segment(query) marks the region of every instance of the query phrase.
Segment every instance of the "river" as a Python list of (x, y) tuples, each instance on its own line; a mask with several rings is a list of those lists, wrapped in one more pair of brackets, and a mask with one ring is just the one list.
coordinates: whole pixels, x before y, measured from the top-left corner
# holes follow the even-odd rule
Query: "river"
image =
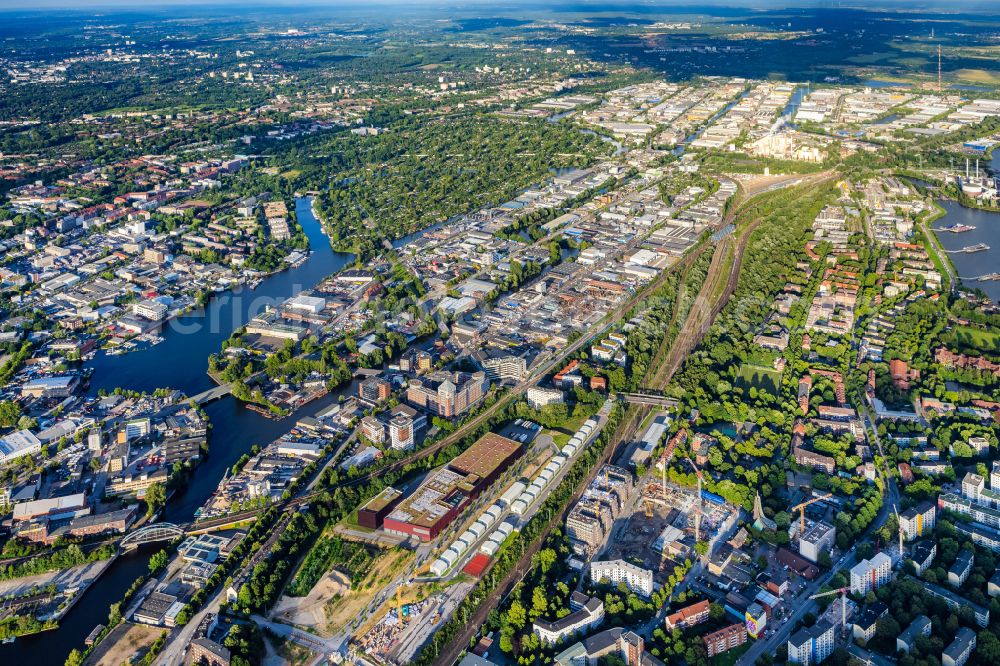
[[(265, 308), (311, 287), (354, 261), (354, 255), (334, 251), (312, 211), (310, 199), (303, 197), (295, 200), (297, 218), (309, 240), (312, 252), (304, 263), (266, 278), (255, 290), (244, 287), (216, 296), (205, 310), (181, 317), (165, 325), (161, 344), (121, 355), (107, 355), (101, 352), (87, 366), (94, 368), (90, 390), (122, 388), (148, 392), (163, 387), (178, 389), (192, 396), (215, 385), (206, 373), (208, 356), (221, 348), (221, 343), (236, 329)], [(355, 382), (304, 407), (301, 412), (280, 420), (268, 419), (246, 408), (230, 396), (204, 406), (211, 422), (210, 453), (197, 468), (186, 487), (171, 498), (164, 519), (170, 522), (188, 522), (216, 487), (225, 470), (255, 444), (266, 444), (289, 430), (301, 413), (312, 414), (337, 400), (340, 394), (357, 390)], [(71, 648), (83, 648), (83, 641), (96, 624), (107, 622), (108, 609), (146, 569), (149, 555), (157, 549), (153, 547), (119, 557), (68, 613), (57, 630), (18, 639), (13, 645), (0, 646), (0, 662), (35, 666), (62, 666)], [(420, 234), (415, 234), (393, 243), (397, 248)]]

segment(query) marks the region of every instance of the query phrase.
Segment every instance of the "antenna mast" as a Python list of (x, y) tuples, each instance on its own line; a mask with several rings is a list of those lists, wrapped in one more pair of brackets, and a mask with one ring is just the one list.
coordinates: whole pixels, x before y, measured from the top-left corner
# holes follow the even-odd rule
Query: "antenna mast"
[(942, 78), (941, 55), (941, 48), (940, 43), (937, 47), (938, 63), (938, 92), (940, 93), (942, 90)]

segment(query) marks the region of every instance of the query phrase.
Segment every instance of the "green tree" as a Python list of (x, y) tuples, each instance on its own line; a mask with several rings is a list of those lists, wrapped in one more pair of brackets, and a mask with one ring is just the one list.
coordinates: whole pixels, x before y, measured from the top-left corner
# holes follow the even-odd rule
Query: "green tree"
[(166, 491), (165, 486), (161, 483), (157, 482), (150, 485), (146, 490), (144, 499), (147, 506), (147, 516), (151, 517), (165, 506), (166, 498)]

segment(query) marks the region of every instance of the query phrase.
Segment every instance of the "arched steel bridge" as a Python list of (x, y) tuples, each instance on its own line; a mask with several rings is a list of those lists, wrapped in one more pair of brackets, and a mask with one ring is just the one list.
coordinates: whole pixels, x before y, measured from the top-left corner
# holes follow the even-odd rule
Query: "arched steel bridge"
[(128, 534), (119, 542), (120, 547), (125, 548), (135, 547), (142, 544), (170, 540), (183, 536), (186, 533), (182, 527), (169, 523), (152, 523), (144, 526), (135, 531)]

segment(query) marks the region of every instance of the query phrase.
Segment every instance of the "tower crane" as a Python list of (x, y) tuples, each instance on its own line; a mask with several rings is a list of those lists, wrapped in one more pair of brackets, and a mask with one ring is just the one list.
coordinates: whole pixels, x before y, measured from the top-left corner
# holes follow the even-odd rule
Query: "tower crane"
[(850, 588), (845, 587), (825, 592), (815, 594), (809, 597), (810, 600), (837, 594), (841, 594), (842, 608), (842, 627), (845, 632), (846, 630), (846, 596), (850, 589)]
[(702, 495), (703, 473), (691, 459), (690, 457), (686, 457), (686, 459), (696, 473), (698, 493), (697, 500), (694, 511), (695, 513), (695, 538), (696, 544), (700, 539), (700, 524), (703, 511), (702, 502)]
[(800, 538), (804, 531), (804, 508), (809, 505), (832, 497), (832, 493), (826, 493), (826, 494), (816, 497), (801, 503), (791, 508), (793, 513), (796, 509), (800, 511), (800, 527), (799, 534)]

